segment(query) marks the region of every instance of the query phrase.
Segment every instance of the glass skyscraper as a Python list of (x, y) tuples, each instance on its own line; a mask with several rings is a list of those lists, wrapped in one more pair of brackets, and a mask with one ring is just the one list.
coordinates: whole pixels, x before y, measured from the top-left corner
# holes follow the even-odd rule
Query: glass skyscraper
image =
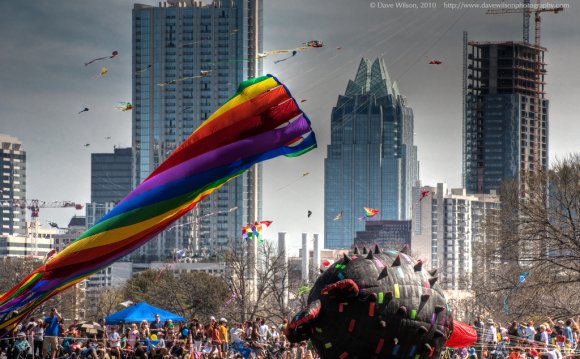
[(113, 153), (91, 153), (91, 202), (103, 204), (110, 202), (118, 203), (132, 190), (132, 148), (115, 148)]
[[(418, 180), (417, 148), (413, 143), (413, 113), (411, 108), (407, 106), (405, 97), (399, 93), (396, 83), (392, 83), (383, 60), (379, 58), (372, 62), (362, 58), (354, 81), (350, 80), (344, 95), (340, 95), (331, 115), (331, 142), (327, 149), (327, 157), (325, 161), (325, 248), (331, 249), (352, 247), (356, 232), (365, 230), (363, 207), (370, 207), (381, 211), (372, 219), (393, 220), (407, 220), (411, 218), (412, 198), (412, 187)], [(334, 219), (339, 213), (343, 213), (339, 220)]]
[[(214, 1), (209, 4), (190, 0), (161, 2), (159, 7), (135, 4), (133, 11), (133, 114), (134, 186), (141, 182), (185, 139), (206, 119), (234, 93), (238, 84), (246, 78), (261, 74), (261, 65), (256, 56), (262, 49), (262, 0), (242, 0)], [(192, 223), (181, 226), (173, 226), (136, 252), (145, 261), (169, 258), (172, 250), (189, 248), (195, 251), (212, 252), (239, 236), (243, 224), (257, 220), (261, 210), (261, 168), (257, 166), (241, 176), (229, 182), (198, 205), (189, 216), (180, 221)]]

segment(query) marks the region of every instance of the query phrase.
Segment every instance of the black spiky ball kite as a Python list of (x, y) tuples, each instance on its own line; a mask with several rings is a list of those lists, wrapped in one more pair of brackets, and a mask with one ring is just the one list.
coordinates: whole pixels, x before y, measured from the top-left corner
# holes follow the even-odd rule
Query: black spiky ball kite
[(321, 274), (310, 292), (308, 306), (294, 317), (287, 327), (286, 334), (291, 343), (310, 339), (322, 359), (367, 358), (411, 358), (416, 359), (437, 358), (447, 339), (453, 330), (453, 320), (441, 288), (436, 284), (437, 278), (435, 271), (428, 272), (420, 262), (403, 252), (393, 251), (382, 252), (376, 245), (374, 251), (359, 253), (356, 247), (353, 256), (346, 255)]

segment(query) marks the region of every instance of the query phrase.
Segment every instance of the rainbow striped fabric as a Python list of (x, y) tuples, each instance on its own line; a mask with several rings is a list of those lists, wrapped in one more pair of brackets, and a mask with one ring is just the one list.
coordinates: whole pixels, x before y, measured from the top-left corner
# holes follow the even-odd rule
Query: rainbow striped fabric
[(372, 217), (376, 216), (379, 212), (379, 210), (367, 207), (363, 207), (365, 212), (365, 215), (368, 217)]
[(293, 157), (301, 155), (316, 147), (316, 140), (307, 117), (301, 110), (287, 88), (272, 75), (246, 80), (241, 83), (236, 93), (194, 132), (145, 180), (119, 203), (116, 207), (76, 240), (25, 278), (15, 287), (0, 296), (0, 329), (10, 329), (40, 304), (138, 248), (189, 211), (198, 203), (214, 191), (255, 164), (282, 155)]

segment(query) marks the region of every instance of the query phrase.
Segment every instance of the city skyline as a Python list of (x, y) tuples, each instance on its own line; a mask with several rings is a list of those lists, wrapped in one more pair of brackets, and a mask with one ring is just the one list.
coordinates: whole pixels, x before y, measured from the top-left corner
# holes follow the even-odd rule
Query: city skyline
[[(368, 2), (341, 1), (297, 2), (270, 1), (264, 4), (264, 49), (292, 48), (311, 39), (325, 41), (326, 48), (305, 51), (280, 64), (273, 64), (274, 57), (264, 60), (264, 70), (280, 77), (296, 97), (306, 99), (301, 105), (312, 120), (319, 139), (319, 148), (298, 161), (280, 159), (264, 164), (264, 217), (274, 221), (269, 236), (274, 240), (276, 231), (286, 231), (290, 233), (289, 243), (299, 247), (300, 241), (296, 228), (323, 234), (323, 164), (330, 133), (330, 110), (361, 57), (384, 56), (389, 71), (409, 100), (415, 114), (416, 145), (420, 148), (421, 178), (425, 185), (446, 181), (450, 187), (459, 187), (461, 180), (461, 69), (462, 30), (467, 30), (471, 41), (521, 40), (521, 15), (487, 16), (484, 10), (453, 11), (440, 5), (437, 9), (371, 9)], [(0, 132), (19, 138), (27, 152), (28, 199), (88, 201), (90, 194), (90, 152), (112, 152), (112, 146), (129, 147), (131, 143), (131, 114), (114, 111), (114, 107), (118, 101), (131, 101), (131, 2), (120, 4), (113, 2), (38, 1), (23, 3), (0, 3), (1, 63)], [(579, 76), (572, 64), (580, 54), (577, 42), (579, 6), (573, 2), (562, 14), (544, 14), (542, 43), (547, 49), (547, 90), (550, 101), (550, 159), (578, 150), (577, 137), (580, 127), (576, 114), (580, 112), (574, 85)], [(56, 211), (42, 209), (43, 225), (49, 218), (66, 223), (64, 210)], [(117, 58), (84, 67), (83, 63), (93, 58), (110, 54), (114, 50), (120, 51)], [(103, 78), (93, 79), (102, 66), (109, 67), (109, 73)], [(430, 59), (443, 60), (442, 65), (427, 65)], [(76, 114), (86, 106), (91, 111)], [(153, 6), (159, 2), (141, 1)], [(307, 210), (314, 212), (308, 219)]]

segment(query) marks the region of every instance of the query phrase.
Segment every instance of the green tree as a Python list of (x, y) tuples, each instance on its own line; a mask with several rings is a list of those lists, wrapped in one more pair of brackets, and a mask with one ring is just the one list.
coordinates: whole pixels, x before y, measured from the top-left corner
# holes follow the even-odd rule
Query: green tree
[(134, 302), (146, 302), (150, 304), (183, 316), (189, 319), (193, 317), (207, 317), (223, 312), (225, 304), (229, 297), (229, 291), (225, 282), (219, 277), (203, 272), (197, 271), (175, 275), (168, 269), (148, 270), (137, 274), (127, 282), (124, 294), (125, 298)]

